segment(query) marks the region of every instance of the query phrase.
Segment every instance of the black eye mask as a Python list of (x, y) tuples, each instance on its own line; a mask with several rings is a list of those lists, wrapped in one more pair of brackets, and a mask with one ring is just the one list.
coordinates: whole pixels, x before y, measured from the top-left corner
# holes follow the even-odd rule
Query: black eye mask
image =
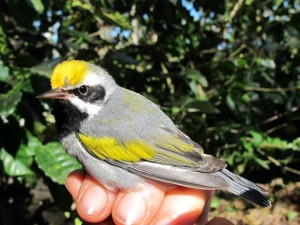
[(99, 100), (103, 100), (105, 96), (105, 90), (101, 85), (93, 86), (89, 86), (84, 85), (72, 90), (67, 91), (77, 96), (81, 99), (86, 102), (90, 102), (91, 103), (95, 102)]

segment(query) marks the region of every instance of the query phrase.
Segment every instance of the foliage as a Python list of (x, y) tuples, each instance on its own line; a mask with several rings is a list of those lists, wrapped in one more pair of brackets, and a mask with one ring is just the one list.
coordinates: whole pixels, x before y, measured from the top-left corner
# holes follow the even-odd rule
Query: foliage
[[(42, 178), (52, 193), (60, 191), (59, 184), (63, 184), (67, 173), (80, 166), (65, 154), (55, 138), (54, 118), (51, 114), (51, 102), (42, 102), (33, 97), (38, 94), (49, 89), (49, 78), (52, 68), (60, 61), (71, 58), (82, 59), (101, 65), (111, 73), (120, 85), (140, 93), (159, 104), (181, 129), (204, 147), (208, 153), (217, 155), (227, 161), (230, 167), (237, 172), (260, 179), (256, 174), (270, 174), (269, 178), (279, 176), (290, 180), (298, 179), (299, 171), (300, 148), (299, 131), (299, 94), (300, 84), (299, 80), (300, 2), (276, 0), (266, 1), (247, 0), (214, 2), (206, 1), (167, 0), (163, 1), (114, 1), (110, 0), (78, 1), (27, 0), (27, 1), (1, 1), (0, 36), (0, 152), (2, 178), (1, 195), (8, 192), (9, 176), (23, 188), (32, 187)], [(62, 198), (55, 199), (57, 205), (64, 205)]]

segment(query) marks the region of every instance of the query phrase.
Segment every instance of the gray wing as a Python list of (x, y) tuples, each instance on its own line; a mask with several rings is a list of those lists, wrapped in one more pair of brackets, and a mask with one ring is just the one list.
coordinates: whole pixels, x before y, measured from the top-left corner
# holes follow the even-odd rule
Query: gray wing
[[(82, 125), (79, 132), (95, 137), (107, 136), (116, 138), (121, 143), (130, 140), (144, 140), (149, 146), (157, 148), (157, 156), (147, 161), (131, 162), (126, 162), (114, 160), (106, 160), (108, 163), (138, 175), (160, 181), (200, 189), (225, 189), (235, 194), (240, 195), (254, 202), (263, 206), (270, 205), (269, 201), (261, 194), (265, 191), (253, 183), (232, 173), (225, 169), (226, 163), (211, 156), (203, 153), (201, 146), (194, 142), (177, 128), (169, 118), (153, 103), (136, 93), (121, 88), (106, 104), (99, 117), (91, 119), (88, 123)], [(183, 158), (184, 161), (177, 160), (178, 157)]]
[(148, 161), (159, 164), (172, 165), (197, 171), (208, 172), (217, 171), (226, 167), (226, 163), (212, 156), (204, 154), (201, 146), (193, 141), (186, 135), (178, 129), (167, 115), (159, 109), (159, 107), (139, 94), (119, 87), (118, 91), (114, 94), (102, 109), (99, 116), (91, 119), (87, 123), (83, 123), (80, 129), (81, 133), (94, 137), (99, 137), (103, 136), (115, 138), (119, 143), (125, 143), (134, 140), (141, 140), (150, 147), (156, 149), (157, 155)]

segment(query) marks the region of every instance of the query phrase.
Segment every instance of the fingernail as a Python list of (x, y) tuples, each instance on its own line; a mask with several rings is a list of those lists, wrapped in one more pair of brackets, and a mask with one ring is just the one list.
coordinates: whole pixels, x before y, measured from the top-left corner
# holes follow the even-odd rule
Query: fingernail
[(105, 209), (108, 201), (106, 192), (102, 189), (96, 186), (92, 186), (84, 192), (84, 193), (80, 198), (80, 199), (77, 204), (78, 207), (87, 214), (90, 215), (96, 215), (98, 216), (102, 214), (102, 213)]
[(145, 200), (142, 195), (140, 195), (136, 193), (126, 193), (119, 201), (119, 203), (117, 207), (115, 215), (117, 215), (117, 220), (122, 224), (130, 225), (137, 224), (141, 224), (143, 220), (145, 217), (147, 210), (147, 206)]

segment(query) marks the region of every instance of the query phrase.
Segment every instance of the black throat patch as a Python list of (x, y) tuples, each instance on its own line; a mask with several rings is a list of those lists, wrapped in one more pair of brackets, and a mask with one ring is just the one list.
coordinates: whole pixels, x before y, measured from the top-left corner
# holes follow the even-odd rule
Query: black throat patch
[(75, 132), (79, 131), (80, 123), (89, 116), (88, 115), (88, 114), (82, 112), (67, 100), (54, 100), (53, 104), (53, 108), (52, 112), (55, 117), (56, 121), (55, 123), (57, 129), (57, 133), (59, 140), (73, 132)]

